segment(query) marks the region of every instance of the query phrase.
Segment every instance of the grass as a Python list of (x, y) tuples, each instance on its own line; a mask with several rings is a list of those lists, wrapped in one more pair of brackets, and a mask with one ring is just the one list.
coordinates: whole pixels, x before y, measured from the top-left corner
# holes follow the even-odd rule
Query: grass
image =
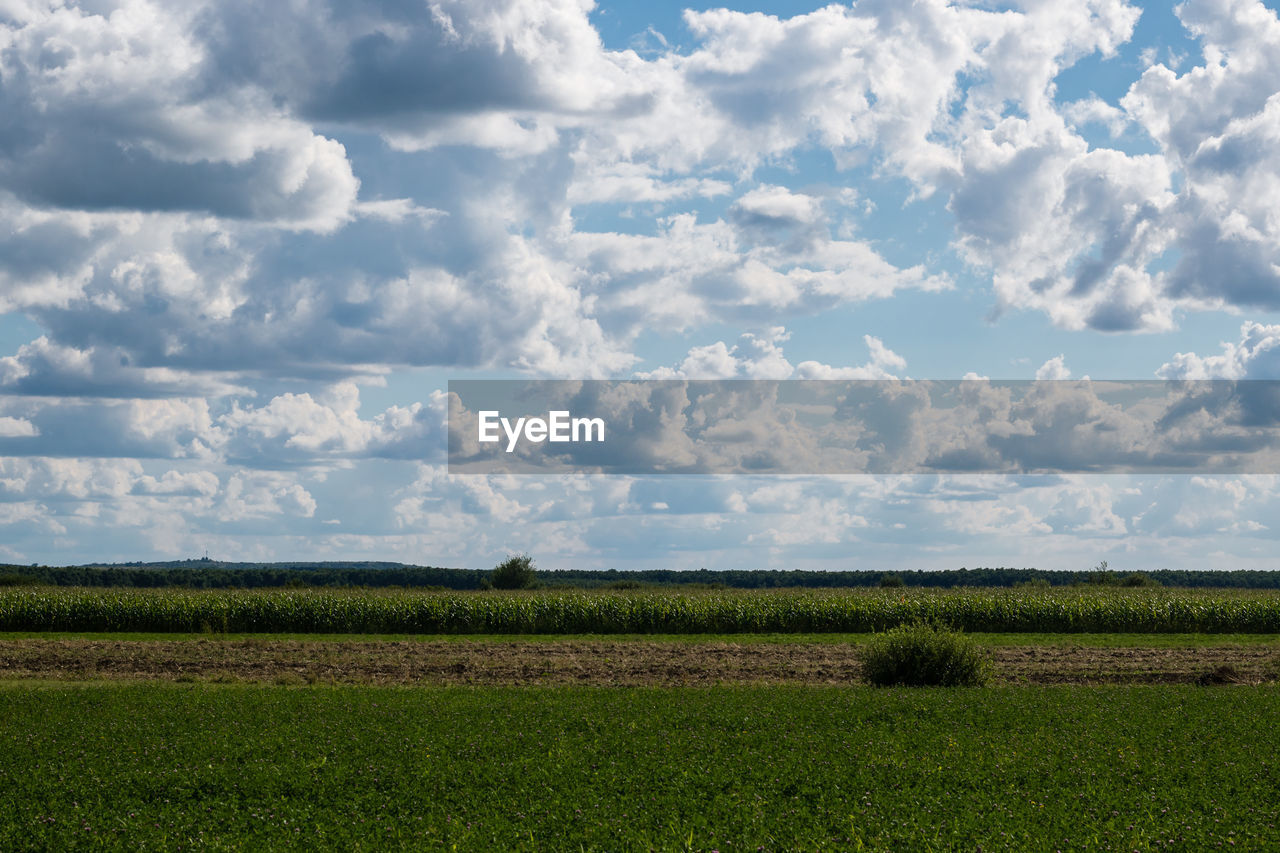
[(1258, 733), (1280, 728), (1280, 690), (1272, 688), (833, 689), (811, 688), (629, 689), (472, 689), (0, 686), (0, 849), (373, 849), (721, 850), (862, 849), (1274, 849), (1280, 842), (1280, 757), (1258, 746)]

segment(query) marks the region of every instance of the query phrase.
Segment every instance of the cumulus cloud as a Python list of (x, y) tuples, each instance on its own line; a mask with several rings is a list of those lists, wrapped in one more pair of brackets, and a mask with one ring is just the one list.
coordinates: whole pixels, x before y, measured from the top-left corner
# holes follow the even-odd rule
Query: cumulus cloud
[(1067, 379), (1071, 376), (1071, 372), (1065, 365), (1065, 356), (1061, 354), (1048, 360), (1038, 368), (1035, 374), (1035, 380), (1062, 380)]
[(658, 235), (575, 232), (567, 245), (569, 257), (599, 283), (594, 303), (605, 325), (632, 334), (640, 320), (680, 329), (724, 319), (766, 321), (782, 314), (806, 315), (848, 304), (889, 297), (901, 290), (943, 291), (953, 287), (947, 275), (930, 273), (921, 265), (903, 269), (892, 265), (865, 241), (834, 239), (820, 222), (819, 202), (805, 196), (768, 189), (748, 194), (733, 207), (732, 220), (701, 224), (690, 214), (678, 214), (661, 221)]
[(721, 341), (691, 349), (680, 365), (634, 374), (641, 379), (807, 379), (881, 379), (894, 378), (892, 371), (906, 370), (906, 360), (886, 347), (879, 338), (866, 334), (862, 338), (870, 353), (870, 362), (859, 366), (833, 366), (810, 360), (794, 365), (786, 359), (782, 346), (791, 336), (784, 327), (772, 327), (761, 331), (744, 333), (732, 347)]
[(33, 205), (92, 210), (200, 210), (222, 216), (272, 221), (283, 226), (331, 230), (346, 218), (359, 186), (341, 144), (313, 132), (305, 123), (280, 113), (259, 89), (229, 88), (213, 96), (208, 92), (209, 54), (197, 37), (191, 8), (134, 1), (97, 14), (76, 6), (17, 6), (7, 15), (1, 36), (0, 73), (7, 81), (0, 99), (10, 129), (0, 147), (0, 184)]
[(1165, 363), (1156, 372), (1161, 378), (1197, 380), (1208, 379), (1280, 379), (1280, 325), (1266, 325), (1250, 321), (1242, 324), (1239, 342), (1224, 342), (1220, 345), (1223, 351), (1220, 355), (1201, 356), (1195, 353), (1177, 353), (1170, 362)]
[(427, 404), (415, 403), (408, 406), (393, 406), (367, 420), (360, 417), (359, 389), (353, 382), (340, 382), (315, 397), (310, 392), (281, 394), (262, 406), (242, 408), (237, 402), (217, 423), (229, 436), (227, 451), (230, 458), (259, 466), (315, 463), (365, 457), (412, 458), (428, 461), (442, 456), (444, 445), (444, 394), (433, 391)]
[[(832, 6), (788, 19), (722, 10), (687, 13), (693, 48), (652, 54), (606, 50), (578, 0), (437, 4), (362, 10), (311, 0), (263, 9), (247, 3), (19, 7), (4, 26), (7, 129), (0, 150), (0, 216), (7, 218), (0, 296), (8, 308), (31, 311), (54, 345), (125, 358), (135, 368), (351, 372), (356, 365), (440, 364), (506, 367), (552, 374), (614, 375), (631, 367), (635, 335), (651, 324), (683, 330), (704, 323), (764, 324), (912, 289), (944, 290), (950, 279), (924, 266), (899, 267), (846, 229), (847, 199), (753, 179), (752, 169), (814, 147), (831, 152), (841, 169), (869, 163), (875, 177), (906, 177), (916, 198), (942, 192), (955, 218), (955, 247), (972, 265), (989, 270), (999, 307), (1044, 310), (1061, 326), (1119, 331), (1169, 329), (1180, 309), (1272, 302), (1275, 76), (1265, 58), (1277, 28), (1274, 13), (1246, 1), (1187, 3), (1180, 13), (1207, 63), (1183, 72), (1152, 64), (1121, 101), (1055, 102), (1056, 75), (1089, 54), (1110, 55), (1131, 36), (1139, 11), (1117, 0), (994, 11), (940, 4)], [(377, 168), (357, 168), (341, 137), (372, 132), (434, 178), (404, 187)], [(580, 208), (621, 201), (652, 205), (658, 228), (596, 232), (579, 226)], [(1153, 155), (1090, 146), (1078, 124), (1139, 125), (1160, 145)], [(699, 217), (681, 204), (733, 195), (722, 218)]]
[(361, 417), (358, 386), (347, 380), (310, 391), (280, 393), (256, 403), (250, 398), (233, 397), (228, 404), (201, 397), (135, 397), (116, 399), (102, 395), (82, 397), (32, 396), (9, 398), (8, 415), (0, 416), (0, 452), (15, 460), (26, 457), (62, 457), (88, 460), (113, 458), (194, 460), (215, 471), (229, 465), (258, 469), (312, 468), (319, 471), (358, 460), (385, 459), (442, 459), (446, 447), (445, 396), (441, 391), (427, 392), (425, 401), (393, 406), (367, 417)]
[(814, 361), (804, 361), (797, 365), (795, 378), (800, 379), (825, 380), (877, 380), (897, 378), (897, 372), (905, 371), (908, 366), (905, 359), (885, 346), (881, 339), (870, 335), (864, 335), (863, 340), (870, 353), (870, 360), (866, 365), (847, 367), (835, 367)]
[[(621, 474), (676, 473), (701, 474), (920, 473), (957, 471), (1013, 473), (1090, 472), (1263, 473), (1280, 470), (1280, 393), (1269, 384), (1224, 382), (1174, 383), (1065, 381), (1060, 377), (1028, 382), (875, 380), (809, 381), (683, 379), (670, 372), (646, 381), (451, 383), (449, 406), (449, 464), (459, 474), (591, 472)], [(558, 411), (603, 421), (606, 437), (557, 443), (519, 437), (478, 438), (478, 407), (498, 410), (509, 423)], [(765, 341), (763, 362), (742, 359), (747, 370), (780, 357), (775, 341)], [(708, 363), (697, 350), (689, 360), (696, 366)]]
[[(434, 539), (444, 535), (454, 549), (460, 535), (469, 535), (475, 564), (489, 565), (517, 540), (556, 551), (561, 566), (676, 567), (734, 567), (778, 564), (867, 569), (1010, 565), (1086, 570), (1102, 557), (1121, 567), (1155, 568), (1187, 564), (1204, 532), (1236, 530), (1231, 565), (1265, 566), (1274, 533), (1265, 522), (1277, 499), (1276, 477), (1180, 478), (1070, 476), (1023, 478), (989, 475), (866, 477), (716, 478), (449, 477), (425, 465), (399, 496), (402, 533)], [(492, 510), (509, 520), (498, 529), (480, 522)], [(540, 506), (572, 506), (570, 513), (543, 516)], [(1222, 505), (1224, 495), (1235, 509), (1234, 518)], [(913, 547), (904, 553), (903, 536), (909, 536)]]
[[(435, 206), (384, 192), (358, 200), (359, 185), (343, 145), (314, 127), (317, 122), (373, 129), (403, 147), (429, 148), (450, 122), (480, 122), (486, 109), (516, 129), (526, 120), (501, 112), (576, 114), (617, 96), (601, 89), (602, 50), (580, 4), (495, 4), (487, 9), (450, 5), (354, 14), (324, 3), (278, 5), (270, 12), (278, 26), (263, 26), (261, 9), (240, 4), (157, 5), (140, 3), (90, 8), (24, 6), (6, 19), (2, 38), (8, 135), (0, 144), (0, 219), (7, 219), (0, 273), (0, 305), (30, 312), (55, 345), (97, 354), (99, 369), (118, 356), (131, 368), (310, 371), (368, 364), (499, 364), (536, 370), (623, 369), (631, 358), (603, 337), (567, 272), (537, 244), (481, 219), (499, 207), (519, 218), (527, 205), (471, 196), (471, 186), (451, 186)], [(425, 245), (412, 239), (449, 215), (460, 223)], [(511, 188), (489, 173), (471, 182), (501, 196)], [(59, 382), (28, 369), (27, 383), (51, 392)], [(451, 313), (451, 327), (421, 328), (443, 310)], [(103, 376), (103, 394), (121, 377)], [(498, 68), (490, 77), (462, 72)]]
[(19, 395), (62, 397), (166, 397), (197, 394), (216, 397), (250, 393), (248, 388), (222, 380), (215, 375), (158, 367), (141, 368), (132, 365), (127, 351), (121, 348), (91, 347), (83, 350), (53, 343), (46, 335), (21, 346), (15, 355), (0, 358), (0, 389)]

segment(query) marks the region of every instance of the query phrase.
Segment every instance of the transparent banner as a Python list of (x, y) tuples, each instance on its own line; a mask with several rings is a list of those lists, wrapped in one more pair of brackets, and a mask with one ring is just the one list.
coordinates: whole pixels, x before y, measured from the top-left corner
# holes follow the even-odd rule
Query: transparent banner
[(450, 380), (448, 472), (455, 474), (740, 474), (1101, 473), (1264, 474), (1280, 472), (1280, 381), (906, 380)]

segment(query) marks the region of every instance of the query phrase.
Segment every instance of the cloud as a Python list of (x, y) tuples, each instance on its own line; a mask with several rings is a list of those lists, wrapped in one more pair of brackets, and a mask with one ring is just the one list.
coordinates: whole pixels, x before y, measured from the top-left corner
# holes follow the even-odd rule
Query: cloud
[[(1045, 105), (1053, 73), (1091, 50), (1111, 51), (1133, 25), (1128, 7), (1102, 1), (1075, 12), (995, 13), (928, 4), (907, 16), (890, 7), (828, 8), (786, 20), (719, 10), (686, 16), (699, 45), (685, 56), (668, 51), (649, 59), (604, 49), (580, 2), (549, 2), (352, 9), (321, 2), (278, 4), (268, 13), (238, 2), (167, 9), (139, 5), (96, 15), (74, 8), (14, 20), (11, 36), (18, 122), (36, 135), (8, 146), (12, 218), (20, 225), (11, 305), (32, 312), (54, 345), (126, 359), (131, 367), (193, 371), (356, 372), (374, 364), (498, 366), (551, 374), (614, 375), (633, 364), (632, 341), (645, 326), (772, 322), (911, 289), (946, 290), (951, 280), (922, 266), (900, 268), (847, 232), (847, 198), (747, 180), (734, 189), (725, 176), (813, 144), (828, 148), (847, 166), (866, 158), (913, 181), (918, 194), (951, 191), (966, 253), (996, 269), (997, 288), (1069, 264), (1093, 243), (1081, 230), (1139, 234), (1147, 213), (1125, 214), (1163, 173), (1117, 153), (1087, 152)], [(667, 209), (655, 234), (590, 232), (575, 224), (575, 205), (627, 202), (663, 205), (732, 193), (736, 196), (721, 220)], [(1168, 324), (1168, 316), (1136, 265), (1094, 275), (1111, 283), (1093, 300), (1089, 322)], [(339, 135), (373, 132), (439, 177), (409, 193), (374, 170), (363, 189)], [(1061, 221), (1036, 215), (1037, 184), (995, 152), (1011, 147), (1042, 173), (1078, 159), (1081, 197)], [(129, 154), (128, 165), (95, 170), (107, 186), (61, 191), (33, 158), (79, 163)], [(1032, 257), (1011, 242), (1003, 222), (1047, 222), (1026, 244), (1073, 233), (1074, 242)], [(1025, 132), (991, 111), (1012, 93), (1039, 107)], [(85, 152), (37, 144), (61, 122)], [(40, 248), (72, 230), (71, 252)], [(95, 108), (117, 116), (84, 134)], [(1002, 203), (982, 205), (981, 186), (996, 187)], [(1064, 303), (1056, 285), (1042, 292), (1044, 305)], [(1009, 292), (1008, 304), (1042, 304)], [(1116, 314), (1120, 287), (1130, 314)], [(47, 100), (58, 114), (34, 113)], [(84, 93), (109, 91), (105, 104)]]
[(1170, 298), (1215, 307), (1221, 305), (1276, 307), (1278, 243), (1276, 195), (1272, 190), (1280, 183), (1280, 164), (1275, 155), (1280, 113), (1280, 72), (1270, 60), (1280, 43), (1280, 24), (1274, 11), (1249, 0), (1193, 0), (1179, 7), (1178, 15), (1191, 34), (1199, 40), (1206, 62), (1179, 75), (1165, 64), (1149, 67), (1121, 101), (1121, 106), (1158, 143), (1166, 160), (1181, 172), (1182, 187), (1167, 216), (1179, 254), (1164, 286)]
[(864, 335), (863, 340), (870, 352), (870, 360), (866, 365), (851, 367), (834, 367), (814, 361), (805, 361), (797, 365), (795, 378), (805, 380), (877, 380), (897, 378), (896, 372), (905, 371), (907, 366), (906, 360), (885, 346), (881, 339), (870, 335)]
[(0, 416), (0, 437), (8, 438), (15, 437), (34, 437), (39, 435), (39, 430), (28, 420), (6, 416)]
[[(1171, 329), (1185, 311), (1278, 307), (1279, 23), (1264, 4), (1242, 0), (1189, 0), (1177, 12), (1204, 58), (1180, 63), (1155, 52), (1124, 97), (1058, 98), (1059, 75), (1086, 57), (1111, 57), (1132, 35), (1140, 10), (1117, 0), (989, 7), (863, 2), (785, 18), (720, 9), (686, 12), (687, 47), (647, 39), (641, 50), (607, 50), (581, 0), (463, 0), (359, 7), (327, 1), (9, 3), (0, 29), (0, 306), (40, 327), (0, 357), (0, 440), (13, 549), (47, 553), (54, 536), (126, 554), (130, 541), (159, 549), (195, 548), (204, 537), (240, 555), (384, 548), (410, 559), (446, 539), (449, 553), (485, 560), (525, 538), (568, 555), (647, 553), (681, 564), (709, 552), (751, 558), (726, 540), (832, 562), (847, 544), (901, 543), (901, 530), (943, 530), (927, 543), (951, 555), (943, 534), (991, 548), (1002, 527), (1021, 537), (1159, 535), (1227, 528), (1202, 508), (1213, 488), (1159, 491), (1173, 513), (1079, 483), (1037, 487), (1027, 509), (1013, 485), (923, 486), (712, 484), (705, 491), (627, 480), (550, 485), (520, 480), (453, 481), (431, 466), (442, 460), (445, 400), (440, 392), (362, 412), (358, 384), (416, 365), (581, 378), (631, 375), (653, 330), (709, 341), (643, 376), (879, 380), (906, 374), (907, 362), (871, 335), (861, 364), (798, 361), (794, 318), (953, 288), (962, 275), (944, 256), (909, 256), (865, 226), (869, 205), (904, 196), (906, 218), (931, 204), (951, 231), (939, 239), (991, 288), (996, 312), (1041, 311), (1060, 327), (1124, 333)], [(981, 456), (928, 440), (939, 414), (908, 394), (892, 400), (878, 427), (902, 430), (876, 452), (952, 466), (1122, 458), (1141, 433), (1102, 399), (1017, 404), (994, 393), (974, 398), (1008, 427)], [(1186, 456), (1246, 448), (1270, 403), (1260, 395), (1190, 396), (1173, 408), (1163, 449)], [(1275, 378), (1276, 329), (1252, 322), (1218, 354), (1178, 353), (1159, 373), (1167, 378)], [(770, 413), (769, 423), (726, 418), (722, 432), (773, 445), (757, 464), (822, 461), (815, 448), (789, 441), (778, 401), (745, 393), (719, 404)], [(1035, 457), (1023, 442), (1026, 430), (1062, 439), (1057, 456)], [(1240, 537), (1265, 537), (1266, 515), (1248, 516), (1242, 503)], [(651, 414), (637, 398), (614, 401), (638, 423)], [(679, 398), (659, 408), (673, 436)], [(1062, 356), (1041, 367), (1045, 376), (1067, 376)], [(828, 185), (812, 184), (805, 162), (819, 162)], [(735, 340), (700, 329), (754, 329)], [(1258, 486), (1259, 514), (1275, 507)], [(386, 491), (370, 498), (363, 476)]]
[[(1187, 3), (1180, 14), (1212, 62), (1178, 73), (1153, 64), (1120, 102), (1055, 102), (1055, 77), (1088, 54), (1111, 55), (1132, 33), (1138, 10), (1115, 0), (997, 11), (939, 4), (833, 6), (787, 19), (717, 9), (685, 15), (695, 45), (646, 55), (605, 49), (580, 1), (453, 3), (358, 10), (320, 0), (260, 7), (242, 2), (160, 6), (141, 2), (114, 7), (22, 7), (5, 24), (6, 133), (0, 143), (0, 305), (32, 314), (52, 345), (94, 354), (105, 386), (129, 384), (105, 366), (119, 355), (133, 369), (347, 375), (398, 364), (496, 367), (556, 375), (617, 375), (635, 364), (634, 339), (648, 326), (683, 330), (710, 323), (765, 325), (911, 289), (946, 290), (951, 278), (926, 265), (898, 266), (856, 232), (849, 196), (756, 179), (753, 169), (815, 149), (831, 152), (839, 170), (867, 167), (868, 180), (906, 178), (912, 199), (942, 193), (955, 220), (954, 249), (991, 277), (999, 309), (1043, 310), (1060, 326), (1118, 331), (1170, 329), (1179, 311), (1233, 304), (1271, 305), (1274, 140), (1276, 79), (1262, 58), (1275, 30), (1274, 14), (1251, 3)], [(1150, 155), (1090, 146), (1076, 125), (1099, 120), (1143, 127), (1160, 147)], [(591, 206), (645, 205), (655, 228), (587, 230)], [(689, 203), (728, 197), (720, 216), (689, 211)]]
[(283, 475), (264, 472), (256, 472), (252, 474), (234, 474), (228, 481), (215, 510), (217, 519), (222, 522), (235, 522), (258, 518), (266, 518), (281, 515), (289, 515), (307, 518), (314, 516), (317, 504), (307, 489)]
[(75, 6), (14, 7), (3, 24), (0, 74), (7, 80), (0, 101), (10, 129), (0, 146), (0, 185), (32, 205), (89, 210), (202, 211), (221, 216), (267, 221), (289, 228), (331, 230), (347, 218), (358, 187), (341, 144), (313, 132), (304, 122), (280, 113), (260, 89), (226, 88), (216, 94), (208, 92), (209, 54), (196, 35), (191, 9), (135, 1), (99, 15)]
[(269, 11), (250, 1), (212, 4), (203, 9), (200, 28), (213, 66), (221, 71), (213, 86), (252, 86), (271, 91), (297, 115), (310, 122), (375, 128), (398, 150), (424, 150), (445, 145), (477, 145), (513, 155), (536, 153), (557, 142), (560, 125), (573, 126), (586, 114), (634, 109), (635, 88), (620, 60), (605, 52), (586, 15), (592, 4), (568, 0), (535, 0), (479, 3), (450, 0), (428, 4), (394, 4), (356, 10), (340, 3), (317, 1), (274, 5)]
[(350, 459), (374, 457), (407, 458), (429, 461), (442, 457), (445, 444), (444, 394), (433, 391), (427, 404), (415, 403), (408, 406), (394, 406), (368, 420), (360, 418), (359, 388), (352, 382), (339, 382), (315, 397), (309, 392), (280, 394), (261, 406), (244, 408), (237, 404), (218, 420), (218, 428), (228, 435), (226, 451), (230, 459), (257, 467), (332, 463)]
[(692, 214), (678, 214), (660, 221), (658, 235), (576, 232), (568, 237), (567, 258), (600, 285), (593, 303), (604, 327), (626, 335), (636, 334), (641, 322), (656, 323), (678, 330), (714, 321), (765, 322), (784, 314), (806, 315), (848, 304), (889, 297), (901, 290), (945, 291), (953, 286), (949, 278), (918, 266), (902, 269), (891, 264), (864, 241), (833, 239), (819, 219), (819, 203), (809, 197), (767, 189), (737, 202), (729, 220), (700, 224)]
[(756, 332), (745, 332), (732, 348), (722, 341), (690, 349), (685, 359), (676, 367), (660, 367), (652, 371), (635, 373), (638, 379), (792, 379), (813, 380), (836, 379), (879, 379), (894, 378), (892, 371), (906, 370), (906, 360), (888, 349), (879, 338), (864, 334), (863, 340), (870, 352), (870, 362), (860, 366), (835, 367), (811, 360), (793, 366), (785, 357), (782, 346), (791, 336), (784, 327), (772, 327)]
[(214, 375), (161, 367), (140, 368), (132, 365), (127, 351), (118, 347), (91, 347), (85, 350), (55, 344), (45, 335), (19, 348), (16, 355), (0, 358), (0, 389), (19, 395), (61, 397), (110, 397), (133, 398), (164, 397), (198, 394), (217, 397), (250, 393), (249, 388), (224, 381)]
[(1164, 379), (1202, 380), (1207, 379), (1280, 379), (1280, 325), (1266, 325), (1250, 321), (1241, 326), (1239, 342), (1222, 342), (1222, 354), (1203, 357), (1195, 353), (1177, 353), (1170, 362), (1164, 363), (1155, 374)]
[(1065, 365), (1065, 356), (1061, 354), (1048, 360), (1035, 372), (1035, 380), (1061, 380), (1068, 379), (1072, 373)]
[[(1280, 470), (1280, 393), (1272, 383), (1202, 382), (1094, 382), (1044, 378), (1031, 382), (872, 380), (822, 381), (738, 380), (729, 368), (786, 376), (777, 329), (768, 340), (745, 335), (741, 354), (713, 347), (693, 351), (686, 366), (719, 370), (728, 378), (689, 380), (668, 369), (645, 380), (584, 382), (528, 381), (450, 383), (449, 464), (456, 473), (764, 474), (910, 474), (939, 472), (1040, 473), (1264, 473)], [(598, 418), (604, 423), (604, 438), (553, 442), (517, 435), (511, 440), (478, 438), (478, 409), (496, 410), (509, 424), (561, 410), (570, 418)], [(1065, 370), (1055, 358), (1042, 373)]]

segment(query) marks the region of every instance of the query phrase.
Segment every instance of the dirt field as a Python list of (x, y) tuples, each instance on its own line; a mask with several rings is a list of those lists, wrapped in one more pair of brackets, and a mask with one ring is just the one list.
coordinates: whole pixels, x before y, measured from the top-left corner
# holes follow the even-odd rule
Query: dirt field
[[(854, 683), (861, 677), (856, 646), (826, 643), (774, 645), (763, 644), (650, 642), (637, 640), (474, 643), (431, 641), (334, 641), (244, 640), (124, 641), (90, 639), (21, 639), (0, 641), (0, 679), (235, 681), (266, 683), (474, 684), (485, 685), (574, 684), (615, 685), (707, 685), (721, 683)], [(992, 646), (996, 682), (1007, 684), (1257, 683), (1276, 681), (1280, 674), (1280, 653), (1272, 646), (1227, 645), (1199, 648), (1103, 648), (1068, 645)]]

